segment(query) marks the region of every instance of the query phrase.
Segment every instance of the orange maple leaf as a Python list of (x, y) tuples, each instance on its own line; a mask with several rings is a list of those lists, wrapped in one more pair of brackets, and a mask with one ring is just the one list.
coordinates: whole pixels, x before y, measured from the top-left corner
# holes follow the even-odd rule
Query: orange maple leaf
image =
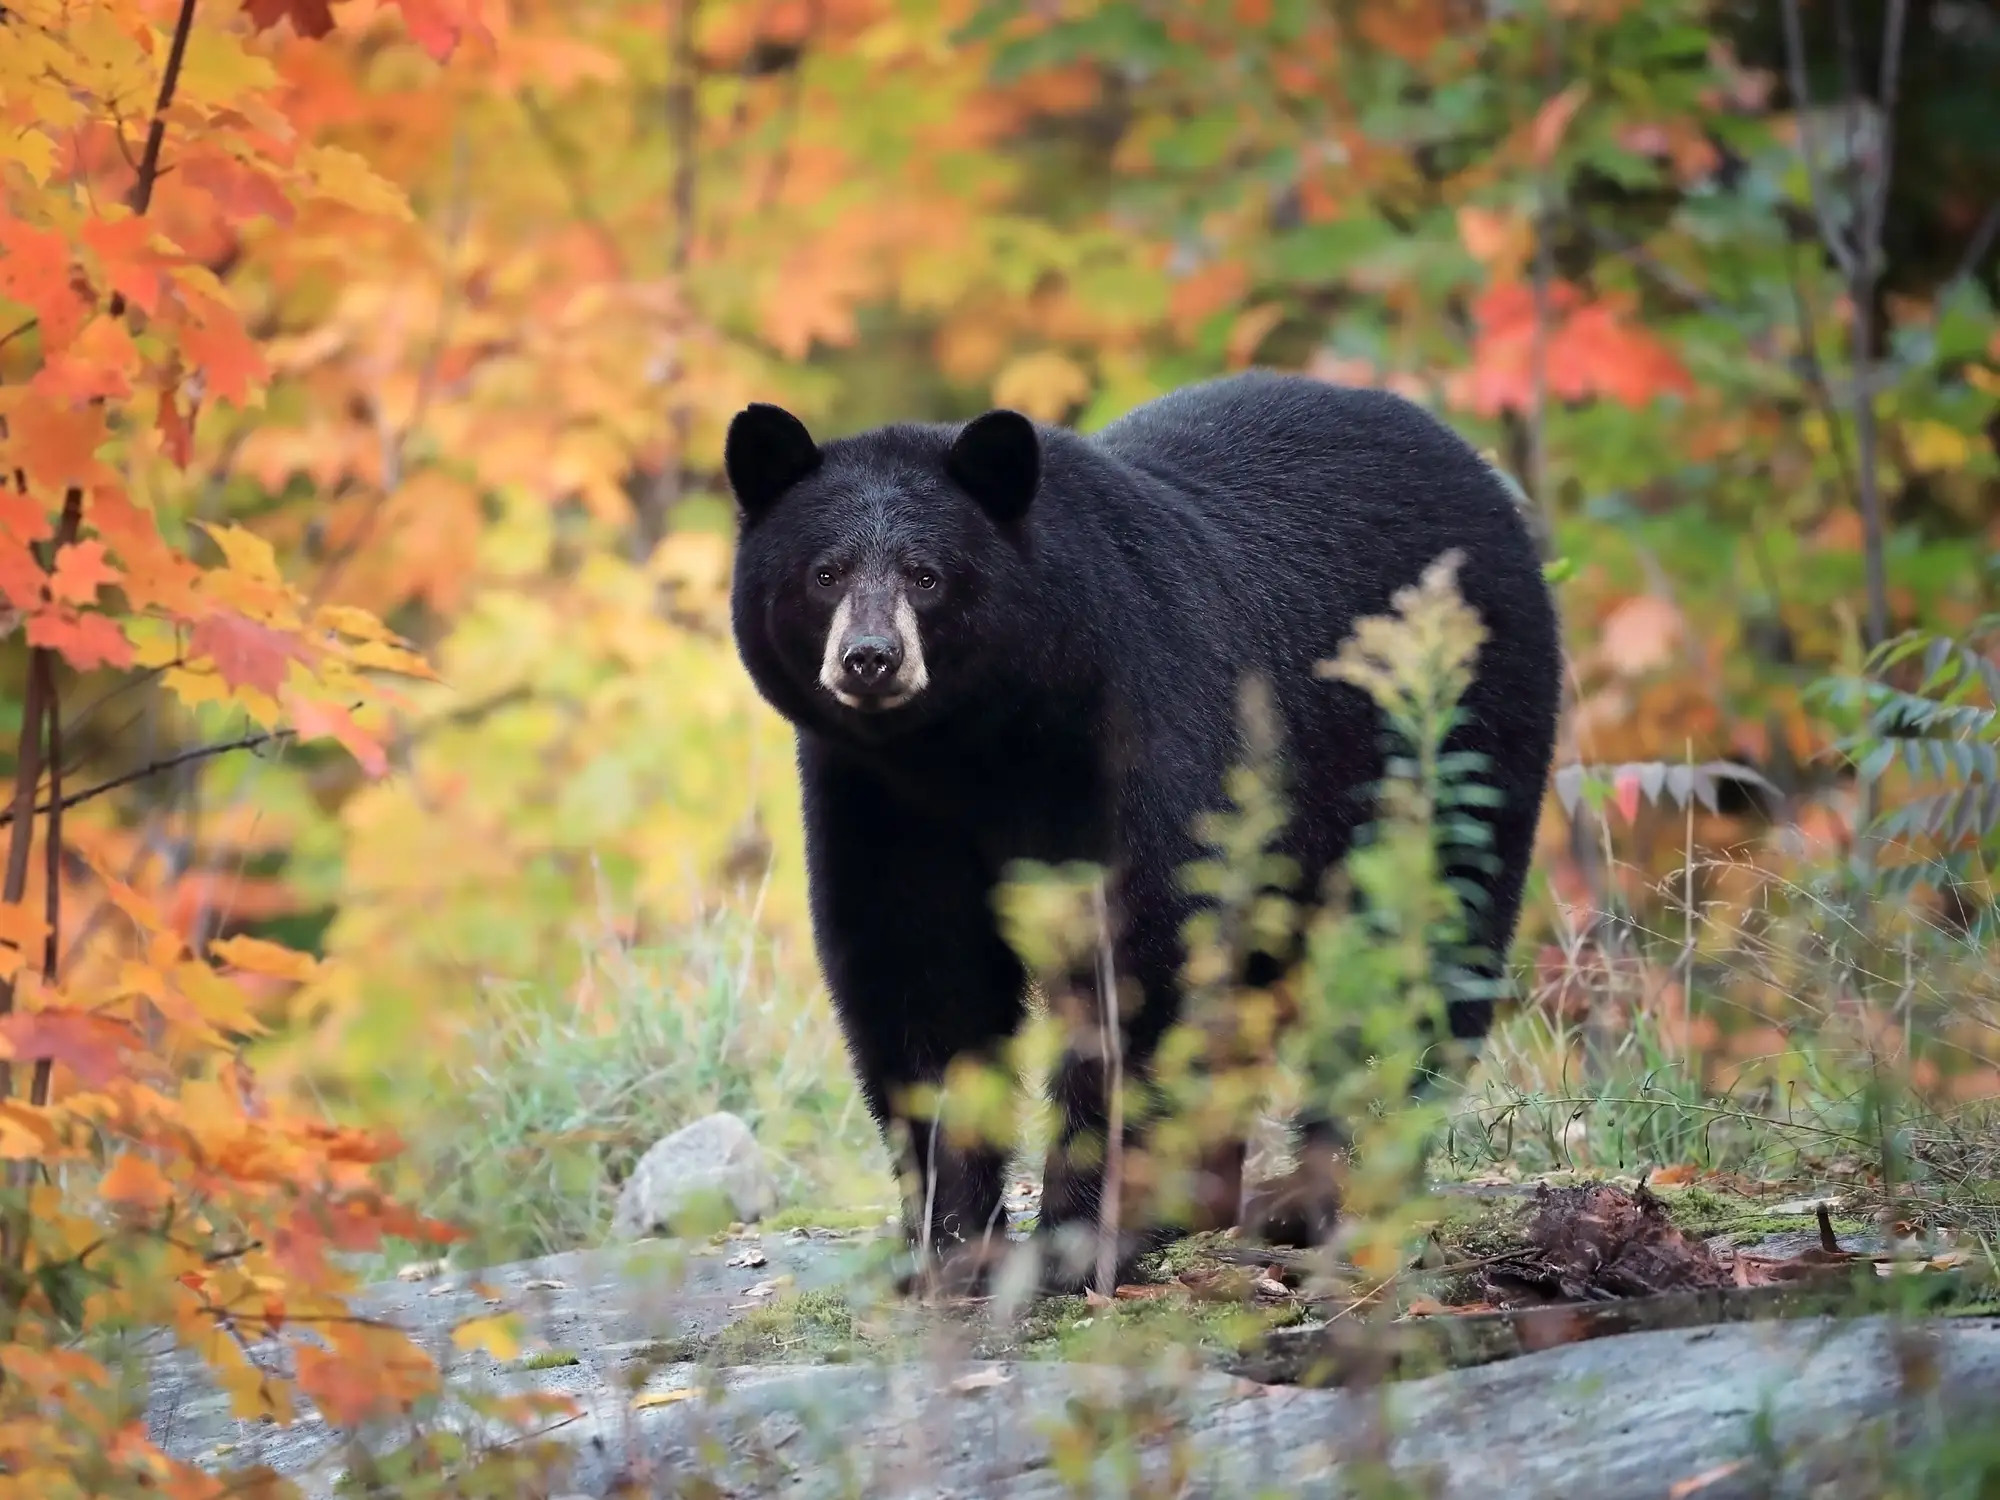
[(83, 240), (97, 259), (111, 288), (150, 317), (157, 314), (165, 286), (168, 258), (152, 246), (154, 231), (145, 219), (129, 214), (120, 218), (102, 218), (85, 221), (80, 232)]
[(52, 528), (47, 507), (34, 497), (0, 485), (0, 528), (14, 541), (23, 545), (45, 539), (51, 534)]
[(26, 630), (30, 644), (56, 651), (79, 671), (88, 671), (100, 666), (129, 667), (132, 661), (132, 646), (115, 622), (103, 614), (75, 611), (58, 605), (38, 611), (28, 618)]
[(155, 1212), (164, 1207), (173, 1197), (173, 1187), (155, 1164), (135, 1154), (122, 1154), (99, 1183), (100, 1196), (112, 1203)]
[(58, 555), (55, 568), (50, 577), (49, 591), (56, 600), (79, 606), (94, 603), (99, 588), (117, 582), (121, 574), (107, 562), (104, 544), (95, 538), (65, 546)]
[(39, 321), (44, 351), (68, 345), (90, 309), (86, 295), (75, 284), (69, 244), (61, 234), (0, 215), (0, 284), (0, 294), (31, 309)]
[[(40, 607), (44, 597), (46, 577), (34, 555), (25, 544), (11, 541), (0, 544), (0, 594), (12, 609), (25, 612)], [(0, 503), (0, 515), (9, 508)], [(0, 493), (0, 502), (6, 499), (5, 493)]]
[(32, 380), (33, 389), (51, 399), (79, 404), (100, 398), (126, 398), (132, 393), (129, 372), (140, 363), (140, 356), (122, 320), (101, 315), (92, 319), (77, 338), (61, 351), (53, 355)]
[(298, 699), (290, 704), (293, 720), (303, 741), (330, 736), (348, 750), (372, 779), (382, 776), (387, 768), (387, 756), (381, 745), (358, 726), (347, 709), (341, 705)]
[(9, 432), (2, 451), (9, 462), (24, 471), (31, 485), (58, 491), (77, 486), (89, 486), (111, 477), (111, 470), (96, 458), (96, 449), (106, 438), (104, 411), (97, 405), (76, 408), (42, 399), (38, 393), (16, 392), (16, 399), (6, 402)]
[(208, 659), (232, 687), (250, 686), (274, 698), (279, 694), (291, 661), (310, 662), (304, 643), (297, 638), (227, 610), (210, 616), (195, 626), (189, 639), (189, 660)]
[(252, 384), (262, 382), (269, 373), (261, 350), (247, 335), (237, 312), (215, 298), (183, 294), (187, 317), (180, 330), (180, 347), (189, 362), (202, 370), (214, 394), (240, 408), (246, 403)]

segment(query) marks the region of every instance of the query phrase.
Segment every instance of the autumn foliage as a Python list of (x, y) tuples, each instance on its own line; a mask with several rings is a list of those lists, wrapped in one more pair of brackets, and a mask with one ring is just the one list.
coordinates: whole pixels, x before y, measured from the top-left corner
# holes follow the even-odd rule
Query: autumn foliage
[[(1845, 850), (1863, 812), (1810, 683), (1858, 662), (1874, 624), (1960, 630), (1993, 605), (1987, 559), (2000, 529), (2000, 326), (1992, 301), (1998, 165), (1975, 131), (1900, 146), (1880, 255), (1851, 252), (1883, 169), (1864, 132), (1800, 105), (1783, 41), (1703, 0), (1580, 0), (1483, 10), (1446, 0), (1022, 4), (991, 0), (5, 0), (0, 21), (0, 724), (18, 735), (0, 871), (0, 1318), (0, 1495), (222, 1491), (156, 1453), (106, 1365), (115, 1333), (161, 1323), (206, 1356), (245, 1414), (289, 1415), (301, 1394), (337, 1423), (415, 1400), (435, 1372), (399, 1335), (347, 1316), (352, 1253), (449, 1233), (394, 1201), (385, 1121), (490, 978), (576, 975), (580, 929), (637, 940), (739, 896), (808, 974), (789, 737), (742, 680), (725, 637), (731, 515), (715, 474), (723, 424), (748, 398), (781, 398), (826, 430), (1005, 405), (1089, 427), (1178, 382), (1259, 361), (1392, 388), (1439, 408), (1524, 486), (1560, 571), (1574, 668), (1563, 761), (1612, 771), (1589, 798), (1549, 804), (1537, 922), (1645, 894), (1682, 840)], [(1658, 802), (1661, 764), (1761, 767), (1778, 803)], [(1806, 1), (1808, 91), (1837, 87), (1824, 8)], [(1973, 50), (1912, 33), (1941, 99)], [(1615, 869), (1595, 857), (1607, 827), (1636, 845)], [(1703, 901), (1755, 903), (1728, 873)]]

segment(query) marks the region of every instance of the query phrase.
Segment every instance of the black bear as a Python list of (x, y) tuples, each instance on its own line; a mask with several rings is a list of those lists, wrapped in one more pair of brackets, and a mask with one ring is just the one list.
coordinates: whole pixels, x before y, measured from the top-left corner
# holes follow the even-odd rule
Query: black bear
[[(1116, 971), (1141, 991), (1122, 1035), (1123, 1066), (1138, 1077), (1177, 1015), (1188, 897), (1179, 874), (1199, 853), (1193, 822), (1220, 802), (1224, 772), (1240, 758), (1239, 684), (1249, 672), (1265, 678), (1280, 722), (1291, 820), (1282, 842), (1310, 896), (1370, 818), (1384, 753), (1377, 709), (1358, 689), (1314, 676), (1361, 615), (1380, 612), (1447, 549), (1463, 553), (1458, 584), (1489, 632), (1450, 748), (1480, 752), (1501, 802), (1491, 813), (1492, 862), (1474, 941), (1504, 955), (1515, 927), (1552, 751), (1559, 698), (1559, 628), (1531, 534), (1507, 486), (1463, 440), (1418, 407), (1392, 394), (1256, 370), (1167, 394), (1088, 437), (997, 409), (962, 425), (894, 425), (819, 445), (792, 414), (758, 403), (733, 418), (724, 463), (743, 521), (731, 595), (735, 641), (758, 691), (796, 727), (815, 941), (866, 1101), (886, 1132), (901, 1117), (920, 1186), (908, 1230), (937, 1249), (996, 1241), (1005, 1159), (998, 1149), (961, 1149), (898, 1109), (908, 1086), (938, 1082), (955, 1055), (992, 1058), (1025, 1018), (1027, 975), (999, 928), (992, 894), (1011, 860), (1088, 861), (1108, 869)], [(1097, 1060), (1072, 1052), (1054, 1081), (1065, 1120), (1044, 1187), (1042, 1228), (1096, 1222), (1102, 1170), (1067, 1145), (1106, 1132), (1106, 1083)], [(1226, 1142), (1213, 1168), (1226, 1222), (1241, 1184), (1243, 1145)], [(1457, 1004), (1450, 1030), (1475, 1041), (1490, 1025), (1490, 1000)], [(1292, 1234), (1324, 1226), (1326, 1209), (1294, 1206)], [(1305, 1121), (1308, 1140), (1335, 1135), (1335, 1122)]]

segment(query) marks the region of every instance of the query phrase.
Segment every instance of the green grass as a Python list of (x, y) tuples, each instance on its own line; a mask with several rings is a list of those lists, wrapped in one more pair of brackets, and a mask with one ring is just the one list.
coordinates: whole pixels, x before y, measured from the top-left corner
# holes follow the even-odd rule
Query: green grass
[(786, 983), (747, 918), (724, 911), (658, 947), (636, 950), (605, 942), (591, 955), (588, 1004), (530, 986), (494, 986), (462, 1029), (459, 1048), (438, 1064), (432, 1099), (410, 1133), (404, 1169), (414, 1177), (413, 1199), (429, 1213), (464, 1227), (471, 1240), (453, 1253), (460, 1265), (496, 1263), (599, 1243), (607, 1227), (620, 1184), (639, 1156), (659, 1137), (714, 1110), (740, 1114), (757, 1134), (779, 1186), (781, 1202), (806, 1206), (779, 1222), (845, 1226), (880, 1221), (887, 1210), (860, 1206), (883, 1198), (889, 1180), (872, 1121), (858, 1099), (825, 997)]

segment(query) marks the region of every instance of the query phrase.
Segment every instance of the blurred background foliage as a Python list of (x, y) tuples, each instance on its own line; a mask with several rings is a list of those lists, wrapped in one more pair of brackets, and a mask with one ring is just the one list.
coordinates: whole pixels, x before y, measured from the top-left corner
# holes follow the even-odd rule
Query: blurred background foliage
[[(1561, 763), (1587, 768), (1574, 797), (1551, 797), (1519, 956), (1547, 1013), (1562, 1019), (1578, 969), (1616, 964), (1607, 916), (1662, 927), (1668, 898), (1720, 916), (1686, 944), (1744, 942), (1729, 913), (1846, 856), (1883, 802), (1986, 773), (1977, 759), (1869, 758), (1864, 782), (1836, 747), (1901, 732), (1858, 687), (1871, 646), (1908, 629), (1964, 640), (1994, 607), (2000, 498), (2000, 8), (1972, 0), (506, 0), (461, 8), (459, 53), (439, 67), (399, 10), (348, 0), (310, 46), (283, 21), (245, 54), (275, 71), (299, 126), (408, 192), (414, 217), (285, 214), (242, 232), (210, 221), (207, 194), (254, 190), (217, 167), (162, 178), (153, 214), (239, 298), (273, 373), (262, 409), (203, 411), (185, 488), (151, 497), (166, 526), (229, 519), (264, 537), (308, 598), (369, 608), (427, 651), (443, 680), (402, 688), (381, 775), (325, 746), (202, 760), (79, 810), (68, 834), (159, 898), (191, 935), (266, 935), (340, 960), (259, 1052), (269, 1079), (374, 1118), (485, 1110), (472, 1068), (525, 1058), (556, 1082), (625, 1069), (613, 1103), (564, 1097), (505, 1139), (531, 1160), (559, 1139), (640, 1144), (704, 1106), (760, 1110), (758, 1088), (839, 1127), (800, 1144), (865, 1144), (810, 962), (790, 734), (748, 687), (726, 629), (732, 510), (717, 470), (725, 422), (749, 398), (785, 402), (824, 437), (895, 418), (956, 419), (1000, 403), (1089, 430), (1175, 385), (1257, 362), (1394, 389), (1437, 410), (1518, 482), (1546, 540), (1572, 653)], [(227, 705), (192, 711), (145, 681), (103, 673), (102, 708), (67, 730), (77, 776), (113, 776), (238, 731)], [(1957, 827), (1901, 827), (1902, 863), (1958, 853), (1957, 879), (1917, 884), (1912, 910), (1957, 936), (1982, 931), (1999, 805)], [(669, 1027), (642, 1048), (589, 1048), (628, 1009), (634, 983), (653, 1007), (728, 1008), (730, 1041), (706, 1051)], [(1691, 1036), (1692, 956), (1636, 986), (1670, 1049)], [(1719, 760), (1756, 770), (1671, 797), (1661, 768)], [(1897, 668), (1918, 697), (1937, 666), (1921, 651)], [(1992, 746), (1993, 715), (1940, 737)], [(232, 7), (212, 6), (200, 26), (242, 29)], [(810, 1086), (773, 1062), (818, 1058)], [(1980, 666), (1936, 690), (1979, 692)]]

